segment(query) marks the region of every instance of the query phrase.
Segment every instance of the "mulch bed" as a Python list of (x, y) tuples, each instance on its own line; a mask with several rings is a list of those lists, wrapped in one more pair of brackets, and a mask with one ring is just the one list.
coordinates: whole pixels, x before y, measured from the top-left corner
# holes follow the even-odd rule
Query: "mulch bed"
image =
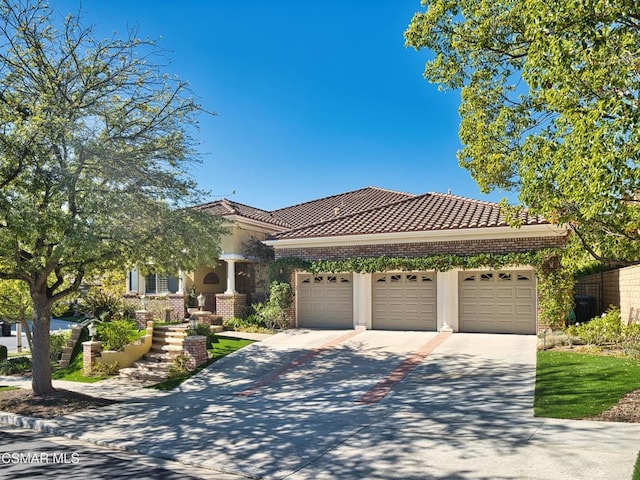
[(114, 400), (94, 397), (80, 393), (61, 389), (56, 390), (50, 394), (39, 396), (34, 395), (31, 390), (23, 389), (0, 391), (0, 411), (8, 412), (28, 416), (48, 419), (67, 415), (75, 412), (107, 406), (118, 402)]
[(585, 418), (585, 420), (593, 420), (617, 422), (640, 423), (640, 389), (631, 392), (623, 396), (616, 405), (596, 416)]

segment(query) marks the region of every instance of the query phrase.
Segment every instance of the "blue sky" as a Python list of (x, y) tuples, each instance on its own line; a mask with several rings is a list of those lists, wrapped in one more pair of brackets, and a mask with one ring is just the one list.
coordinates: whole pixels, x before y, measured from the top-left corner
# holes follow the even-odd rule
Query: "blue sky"
[(457, 160), (459, 92), (442, 93), (421, 77), (428, 52), (417, 52), (404, 46), (403, 33), (415, 12), (421, 9), (419, 0), (327, 0), (317, 1), (273, 0), (266, 2), (202, 0), (167, 1), (115, 0), (50, 0), (51, 5), (59, 12), (77, 11), (81, 3), (83, 24), (94, 24), (98, 38), (125, 31), (128, 25), (138, 26), (140, 37), (157, 38), (172, 60), (166, 71), (188, 81), (204, 107), (218, 113), (215, 117), (201, 116), (198, 137), (203, 163), (192, 170), (201, 187), (210, 191), (209, 200), (223, 197), (268, 210), (367, 186), (376, 186), (415, 193), (435, 191), (497, 201), (502, 194), (483, 195)]

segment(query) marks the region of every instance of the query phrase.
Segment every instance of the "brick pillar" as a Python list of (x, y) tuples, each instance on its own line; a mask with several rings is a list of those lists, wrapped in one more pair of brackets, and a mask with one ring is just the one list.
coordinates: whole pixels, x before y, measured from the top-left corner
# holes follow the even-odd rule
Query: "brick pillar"
[(138, 329), (146, 328), (147, 322), (153, 321), (153, 311), (145, 310), (139, 310), (135, 312), (135, 316)]
[(171, 317), (171, 321), (180, 321), (184, 320), (186, 311), (186, 304), (187, 296), (183, 294), (168, 294), (168, 308), (172, 310)]
[(84, 375), (90, 375), (92, 367), (95, 358), (99, 356), (102, 351), (102, 346), (101, 342), (97, 341), (88, 341), (83, 343), (83, 371)]
[(195, 320), (197, 324), (216, 325), (222, 325), (222, 318), (217, 315), (205, 310), (206, 311), (200, 311), (192, 313), (189, 320)]
[(189, 356), (188, 366), (189, 370), (193, 370), (208, 360), (208, 353), (206, 349), (206, 337), (197, 335), (198, 336), (189, 336), (184, 339), (183, 348), (183, 353)]
[(244, 318), (246, 314), (246, 304), (247, 294), (225, 294), (216, 294), (216, 313), (225, 320), (233, 318)]

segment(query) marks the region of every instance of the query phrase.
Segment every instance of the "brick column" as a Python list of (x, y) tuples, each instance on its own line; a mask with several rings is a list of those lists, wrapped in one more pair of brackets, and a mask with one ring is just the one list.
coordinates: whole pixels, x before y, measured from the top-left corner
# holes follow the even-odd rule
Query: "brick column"
[(197, 335), (198, 336), (189, 336), (184, 339), (183, 350), (184, 353), (189, 356), (188, 369), (193, 370), (208, 360), (208, 353), (206, 349), (206, 337)]
[(102, 346), (101, 342), (97, 341), (88, 341), (83, 343), (83, 371), (84, 375), (90, 375), (93, 363), (95, 358), (99, 356), (102, 351)]
[(180, 321), (184, 320), (186, 311), (186, 302), (187, 296), (183, 294), (168, 294), (168, 308), (172, 310), (171, 317), (171, 321)]
[(216, 313), (225, 320), (237, 317), (238, 318), (243, 318), (246, 314), (246, 302), (247, 294), (216, 294)]
[(197, 324), (216, 325), (222, 325), (222, 317), (205, 310), (206, 311), (200, 311), (192, 313), (189, 320), (195, 320)]
[(148, 322), (153, 320), (153, 311), (147, 310), (139, 310), (135, 312), (135, 316), (138, 329), (146, 328)]

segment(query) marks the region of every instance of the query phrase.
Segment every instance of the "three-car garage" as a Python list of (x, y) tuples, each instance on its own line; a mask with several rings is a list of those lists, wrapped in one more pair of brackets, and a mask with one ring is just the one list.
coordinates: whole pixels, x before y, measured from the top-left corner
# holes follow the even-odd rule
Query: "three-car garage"
[(487, 270), (447, 272), (441, 275), (433, 271), (417, 272), (389, 272), (369, 274), (298, 274), (296, 298), (297, 326), (309, 328), (353, 328), (361, 324), (371, 329), (435, 331), (446, 325), (460, 332), (535, 334), (537, 329), (536, 280), (533, 270), (520, 269), (503, 271)]

